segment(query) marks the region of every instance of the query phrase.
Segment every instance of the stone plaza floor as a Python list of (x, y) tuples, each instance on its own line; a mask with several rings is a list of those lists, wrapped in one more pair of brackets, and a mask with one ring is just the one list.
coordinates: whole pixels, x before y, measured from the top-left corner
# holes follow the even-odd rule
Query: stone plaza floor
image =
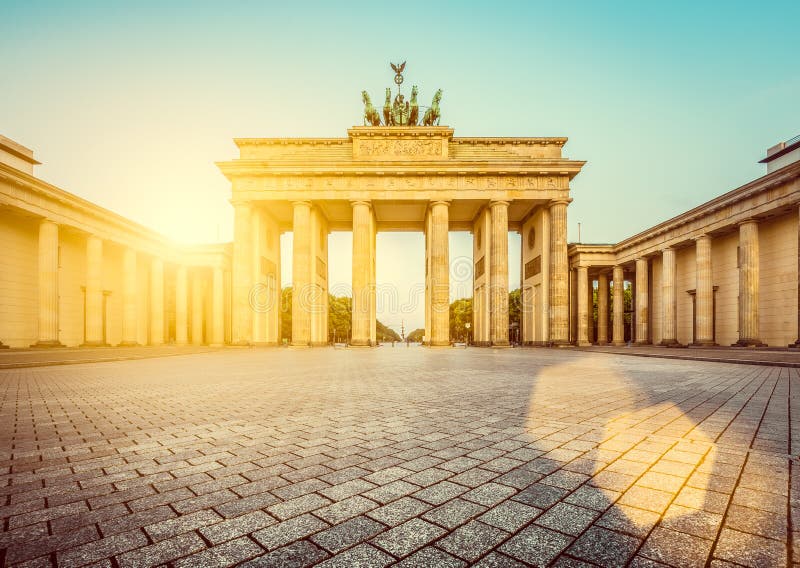
[(377, 349), (234, 349), (150, 359), (0, 370), (0, 566), (193, 566), (403, 566), (784, 566), (800, 560), (800, 499), (798, 495), (798, 368), (637, 357), (587, 351), (543, 349), (429, 349), (385, 346)]

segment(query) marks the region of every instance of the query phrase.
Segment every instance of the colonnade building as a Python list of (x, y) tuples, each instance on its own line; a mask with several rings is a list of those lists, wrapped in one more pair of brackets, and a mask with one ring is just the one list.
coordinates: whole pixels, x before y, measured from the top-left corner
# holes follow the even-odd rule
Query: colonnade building
[[(422, 231), (425, 236), (425, 341), (432, 346), (449, 346), (449, 230), (471, 231), (473, 238), (473, 341), (480, 346), (508, 346), (508, 231), (521, 233), (522, 342), (527, 345), (618, 344), (784, 346), (797, 342), (800, 323), (798, 274), (800, 223), (800, 138), (772, 147), (765, 159), (767, 175), (617, 244), (567, 244), (567, 219), (571, 182), (585, 164), (561, 155), (567, 138), (458, 138), (448, 126), (353, 127), (344, 138), (237, 138), (238, 158), (217, 164), (230, 183), (234, 218), (234, 242), (180, 247), (159, 234), (36, 178), (33, 151), (0, 136), (0, 236), (5, 247), (0, 263), (0, 347), (193, 344), (276, 345), (281, 341), (280, 234), (293, 232), (292, 267), (292, 345), (303, 346), (328, 344), (328, 236), (331, 231), (352, 231), (352, 345), (376, 344), (376, 235), (378, 231)], [(626, 281), (633, 290), (630, 309), (624, 300)]]

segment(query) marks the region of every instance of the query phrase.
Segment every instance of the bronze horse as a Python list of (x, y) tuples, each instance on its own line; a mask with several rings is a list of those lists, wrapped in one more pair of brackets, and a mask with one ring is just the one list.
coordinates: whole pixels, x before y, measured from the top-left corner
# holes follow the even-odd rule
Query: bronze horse
[(392, 105), (391, 107), (391, 89), (386, 87), (386, 92), (385, 103), (383, 109), (384, 125), (389, 127), (392, 123), (391, 116)]
[(408, 126), (416, 126), (418, 121), (419, 115), (419, 106), (417, 100), (418, 90), (416, 85), (414, 85), (411, 92), (410, 107), (410, 114), (408, 122)]
[(442, 95), (442, 89), (438, 89), (433, 98), (431, 106), (425, 113), (422, 123), (423, 126), (432, 126), (438, 124), (441, 116), (439, 105)]

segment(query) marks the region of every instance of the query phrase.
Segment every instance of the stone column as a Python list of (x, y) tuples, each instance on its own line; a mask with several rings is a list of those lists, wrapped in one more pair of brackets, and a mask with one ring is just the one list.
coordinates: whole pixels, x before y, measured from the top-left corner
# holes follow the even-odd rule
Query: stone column
[(636, 268), (636, 287), (635, 310), (636, 324), (635, 345), (641, 345), (650, 344), (649, 333), (649, 297), (648, 274), (648, 260), (645, 258), (640, 258), (635, 260)]
[(550, 248), (550, 340), (554, 345), (566, 345), (569, 341), (569, 302), (567, 240), (567, 206), (570, 200), (556, 200), (550, 205), (551, 231)]
[(588, 280), (588, 267), (579, 266), (577, 269), (577, 346), (587, 346), (591, 345), (588, 334), (589, 326)]
[(162, 259), (156, 257), (152, 259), (151, 268), (150, 327), (150, 345), (162, 345), (164, 342), (164, 278), (163, 263)]
[(490, 342), (496, 346), (509, 346), (508, 333), (508, 201), (491, 201), (490, 206), (491, 223), (490, 284)]
[(204, 341), (204, 308), (202, 280), (203, 276), (199, 272), (195, 272), (192, 277), (192, 345), (203, 345)]
[(250, 293), (252, 285), (252, 208), (248, 202), (234, 202), (234, 240), (232, 266), (232, 290), (233, 296), (232, 327), (232, 344), (241, 346), (250, 345), (252, 338), (252, 325), (253, 311), (250, 304)]
[(85, 298), (85, 329), (84, 346), (104, 346), (103, 329), (103, 294), (102, 285), (103, 263), (103, 243), (101, 239), (93, 235), (88, 235), (86, 246), (86, 275)]
[(598, 276), (598, 310), (597, 333), (597, 344), (604, 345), (608, 343), (609, 300), (610, 293), (609, 288), (608, 274), (602, 271)]
[(292, 346), (309, 346), (311, 339), (311, 308), (309, 304), (311, 281), (311, 263), (312, 259), (310, 225), (311, 201), (294, 201), (293, 206), (293, 284), (292, 307)]
[(436, 201), (431, 203), (431, 307), (432, 325), (430, 342), (432, 346), (450, 346), (449, 325), (449, 212), (449, 201)]
[(758, 310), (759, 296), (759, 246), (758, 221), (754, 219), (749, 219), (739, 224), (739, 339), (736, 345), (745, 346), (762, 346), (766, 345), (759, 339), (759, 314)]
[(59, 240), (58, 225), (47, 219), (43, 219), (40, 224), (39, 229), (38, 256), (38, 279), (39, 295), (38, 318), (38, 341), (32, 346), (39, 347), (58, 347), (62, 346), (59, 340)]
[(176, 345), (186, 345), (188, 342), (188, 301), (187, 278), (187, 271), (185, 265), (178, 265), (176, 272)]
[[(798, 218), (798, 226), (797, 230), (798, 240), (798, 246), (797, 259), (798, 267), (797, 290), (797, 335), (798, 339), (793, 343), (788, 345), (791, 347), (800, 347), (800, 218)], [(800, 208), (798, 208), (798, 213), (800, 213)]]
[(375, 290), (371, 288), (372, 261), (371, 257), (372, 243), (371, 218), (372, 214), (370, 202), (364, 201), (353, 201), (352, 205), (353, 219), (352, 284), (352, 307), (351, 344), (355, 346), (369, 346), (371, 342), (371, 297), (375, 294)]
[(592, 278), (588, 278), (587, 300), (588, 318), (588, 340), (591, 345), (595, 339), (594, 331), (595, 333), (594, 310), (594, 282)]
[(622, 266), (618, 265), (613, 267), (613, 316), (612, 345), (619, 346), (625, 344), (624, 335), (624, 272)]
[(713, 291), (711, 245), (711, 238), (707, 235), (702, 235), (696, 239), (696, 289), (695, 306), (696, 336), (693, 344), (700, 346), (707, 346), (714, 345), (713, 326)]
[(136, 251), (130, 248), (125, 248), (123, 255), (123, 288), (122, 339), (121, 346), (134, 346), (138, 345), (138, 319), (137, 300), (138, 294), (137, 265), (137, 255)]
[(222, 266), (216, 266), (213, 268), (212, 299), (213, 306), (212, 323), (211, 344), (215, 346), (222, 346), (225, 340), (224, 317), (224, 274)]
[(662, 303), (663, 309), (662, 338), (661, 345), (668, 346), (674, 346), (678, 345), (677, 336), (677, 308), (676, 285), (676, 260), (675, 249), (668, 247), (662, 250)]

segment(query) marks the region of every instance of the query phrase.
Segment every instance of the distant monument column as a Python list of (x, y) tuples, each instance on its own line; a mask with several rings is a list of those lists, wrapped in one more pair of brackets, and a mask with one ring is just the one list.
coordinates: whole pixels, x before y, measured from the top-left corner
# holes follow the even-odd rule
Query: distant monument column
[(164, 277), (163, 260), (158, 257), (153, 257), (151, 264), (150, 308), (150, 345), (162, 345), (164, 342)]
[(765, 346), (759, 338), (759, 245), (758, 222), (754, 219), (749, 219), (739, 224), (739, 339), (736, 345), (745, 346)]
[(432, 325), (430, 342), (432, 346), (450, 346), (449, 315), (449, 210), (449, 201), (433, 201), (431, 205), (431, 220), (430, 224), (431, 254), (430, 264), (431, 268), (431, 311)]
[(121, 345), (126, 346), (133, 346), (138, 345), (138, 321), (137, 298), (138, 287), (137, 272), (137, 254), (135, 250), (129, 247), (123, 252), (123, 287), (122, 340)]
[(234, 205), (234, 240), (232, 265), (233, 281), (232, 286), (233, 300), (232, 345), (250, 345), (252, 338), (252, 323), (253, 313), (250, 304), (250, 292), (252, 284), (252, 210), (249, 203), (236, 201)]
[(569, 296), (568, 277), (569, 273), (567, 249), (567, 206), (571, 200), (555, 200), (550, 205), (551, 223), (550, 256), (550, 340), (554, 345), (565, 345), (569, 343)]
[(351, 345), (358, 346), (369, 346), (372, 342), (372, 317), (375, 292), (372, 275), (374, 242), (372, 213), (371, 204), (367, 201), (353, 201), (352, 206), (353, 221), (352, 282), (352, 304)]
[(591, 345), (589, 338), (589, 300), (588, 291), (589, 287), (588, 282), (588, 268), (580, 265), (577, 269), (577, 346), (587, 346)]
[(509, 320), (508, 312), (508, 201), (491, 201), (490, 206), (491, 223), (490, 286), (490, 341), (493, 346), (509, 346), (508, 331)]
[(89, 235), (86, 244), (86, 276), (85, 299), (85, 329), (84, 346), (99, 346), (104, 345), (103, 334), (103, 292), (102, 288), (103, 266), (103, 241), (95, 235)]
[(311, 236), (310, 231), (311, 201), (294, 201), (293, 206), (293, 265), (292, 316), (292, 346), (309, 346), (311, 339), (311, 309), (308, 304), (310, 295), (311, 277)]
[(714, 345), (713, 296), (712, 264), (711, 249), (711, 238), (707, 235), (702, 235), (696, 239), (696, 293), (695, 304), (696, 336), (693, 344), (700, 346), (707, 346)]
[(608, 274), (605, 272), (598, 273), (598, 311), (597, 334), (597, 344), (604, 345), (608, 343), (609, 302), (610, 293), (609, 288)]
[(648, 260), (645, 258), (639, 258), (635, 260), (636, 272), (636, 292), (635, 309), (636, 327), (635, 344), (640, 345), (645, 345), (650, 343), (649, 336), (649, 323), (650, 319), (648, 277)]
[(176, 344), (185, 346), (188, 342), (188, 300), (187, 277), (187, 270), (185, 265), (179, 265), (176, 270), (176, 307), (175, 332)]
[(613, 266), (613, 326), (612, 345), (619, 346), (625, 344), (624, 335), (624, 271), (621, 265)]
[(661, 345), (668, 346), (673, 346), (678, 345), (677, 336), (677, 309), (676, 286), (676, 260), (675, 249), (668, 247), (662, 250), (662, 305), (663, 311), (662, 338)]
[(62, 345), (59, 339), (59, 244), (59, 232), (58, 225), (51, 220), (43, 219), (39, 225), (38, 264), (39, 307), (38, 312), (38, 341), (33, 345), (37, 347), (57, 347)]

